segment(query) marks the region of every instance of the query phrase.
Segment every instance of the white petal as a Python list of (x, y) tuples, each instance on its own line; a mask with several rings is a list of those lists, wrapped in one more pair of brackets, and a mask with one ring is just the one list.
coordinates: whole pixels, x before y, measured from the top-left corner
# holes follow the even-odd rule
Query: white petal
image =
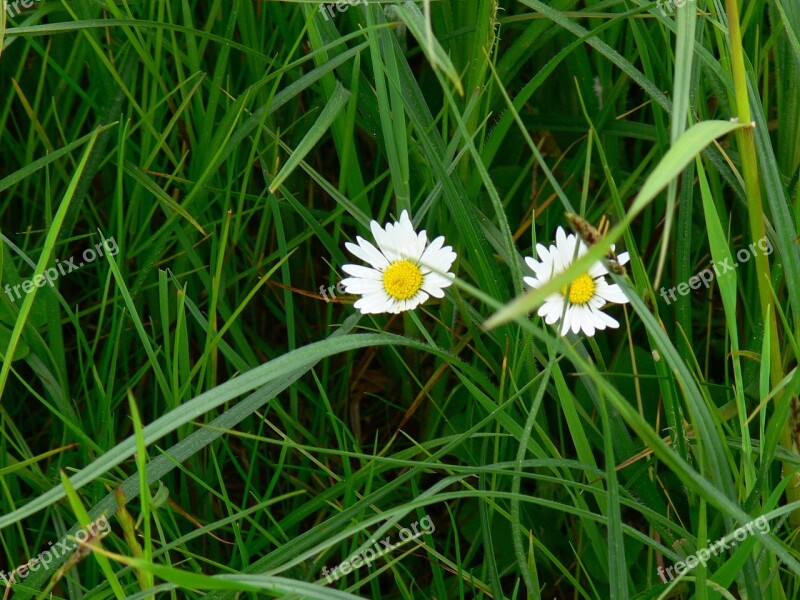
[(421, 288), (423, 290), (432, 296), (439, 298), (444, 297), (443, 289), (451, 285), (453, 281), (449, 278), (435, 273), (430, 273), (426, 275), (425, 274)]
[(583, 320), (581, 325), (584, 332), (588, 337), (593, 337), (595, 334), (595, 327), (593, 323), (593, 319), (590, 317)]
[(393, 224), (387, 224), (386, 228), (390, 241), (391, 247), (400, 258), (407, 258), (416, 242), (416, 237), (412, 229), (410, 238), (405, 230), (398, 222)]
[(561, 317), (561, 312), (553, 311), (545, 315), (545, 321), (548, 325), (552, 325), (556, 323)]
[(629, 300), (618, 284), (608, 284), (603, 278), (595, 281), (596, 285), (595, 294), (608, 302), (612, 302), (620, 304), (628, 303)]
[(536, 278), (528, 276), (524, 276), (526, 277), (523, 277), (523, 282), (530, 287), (534, 289), (539, 287), (542, 284)]
[(618, 328), (620, 324), (618, 321), (602, 311), (598, 311), (594, 314), (596, 314), (598, 319), (603, 321), (607, 327), (612, 328)]
[(404, 306), (403, 310), (411, 310), (422, 304), (429, 299), (429, 295), (421, 290), (411, 298), (404, 301)]
[(590, 312), (592, 320), (594, 327), (598, 330), (605, 330), (608, 324), (604, 317), (606, 317), (605, 313), (599, 310), (593, 309)]
[(550, 325), (551, 325), (560, 319), (564, 313), (564, 309), (565, 305), (563, 299), (559, 296), (558, 298), (547, 301), (540, 306), (537, 312), (538, 315), (545, 317), (545, 322)]
[(370, 227), (374, 238), (381, 252), (390, 263), (402, 258), (394, 248), (390, 234), (390, 226), (393, 230), (392, 224), (387, 224), (386, 229), (381, 228), (377, 221), (372, 221)]
[(535, 272), (540, 267), (541, 263), (532, 257), (527, 256), (523, 258), (525, 262), (531, 271)]
[(540, 243), (537, 243), (536, 248), (537, 253), (539, 260), (543, 263), (552, 261), (552, 252), (556, 249), (552, 245), (549, 249)]
[(348, 294), (360, 294), (360, 295), (380, 292), (384, 291), (383, 282), (374, 280), (361, 278), (346, 278), (341, 282)]
[(419, 258), (419, 265), (432, 271), (434, 267), (431, 263), (433, 258), (441, 251), (444, 241), (444, 236), (439, 236), (430, 243)]
[(383, 270), (389, 266), (389, 262), (383, 254), (372, 244), (359, 236), (356, 237), (358, 244), (354, 244), (350, 242), (345, 242), (345, 247), (354, 255), (358, 258), (369, 264), (374, 268), (379, 270)]
[(591, 266), (588, 272), (589, 276), (596, 279), (603, 276), (609, 274), (606, 268), (600, 260)]
[(398, 314), (404, 311), (403, 302), (398, 300), (392, 299), (390, 303), (390, 308), (389, 312), (394, 314)]
[(559, 226), (556, 231), (556, 245), (559, 250), (565, 250), (567, 242), (567, 236), (563, 228)]
[(358, 309), (362, 314), (376, 314), (390, 312), (390, 300), (388, 296), (384, 294), (371, 294), (363, 296), (355, 302), (354, 307)]
[(588, 319), (587, 313), (587, 309), (582, 305), (578, 306), (572, 306), (572, 329), (573, 333), (577, 333), (583, 330), (584, 325)]
[[(526, 262), (528, 266), (534, 273), (537, 279), (542, 283), (550, 279), (555, 271), (554, 262), (556, 256), (558, 252), (554, 245), (551, 252), (544, 251), (543, 257), (541, 262), (526, 258)], [(536, 247), (540, 252), (543, 247), (540, 245)]]
[(572, 324), (572, 315), (570, 310), (568, 310), (564, 317), (562, 322), (561, 333), (562, 336), (566, 336), (569, 332)]
[(592, 309), (597, 310), (603, 307), (607, 303), (603, 298), (596, 294), (589, 299), (588, 304)]
[(425, 230), (423, 230), (416, 235), (416, 244), (413, 252), (410, 256), (413, 260), (418, 261), (420, 260), (425, 250), (428, 243), (427, 238), (427, 234)]
[(457, 256), (450, 246), (443, 246), (444, 240), (444, 236), (439, 236), (431, 242), (431, 243), (421, 256), (418, 263), (423, 267), (423, 272), (430, 271), (437, 272), (443, 275), (450, 269)]
[(565, 236), (563, 230), (559, 228), (560, 234), (557, 232), (557, 251), (553, 256), (554, 273), (561, 273), (573, 262), (575, 255), (575, 245), (574, 236)]
[(398, 221), (395, 225), (394, 233), (395, 237), (395, 242), (399, 244), (398, 249), (403, 255), (415, 261), (421, 257), (427, 243), (427, 235), (424, 229), (418, 235), (414, 230), (414, 228), (407, 211), (403, 210)]
[(606, 329), (606, 321), (601, 316), (605, 316), (602, 312), (594, 310), (585, 304), (584, 306), (575, 306), (575, 313), (579, 320), (580, 327), (587, 336), (593, 336), (597, 330)]
[(399, 231), (403, 236), (416, 235), (414, 231), (413, 225), (408, 214), (407, 210), (403, 210), (398, 221), (397, 220), (396, 225), (399, 229), (398, 233)]
[(353, 264), (346, 264), (342, 266), (342, 270), (346, 273), (354, 277), (373, 280), (382, 281), (383, 275), (381, 272), (371, 268)]
[(390, 262), (401, 259), (402, 257), (400, 253), (395, 233), (395, 223), (386, 223), (384, 229), (384, 245), (386, 246), (380, 249), (386, 253), (388, 258), (390, 254), (396, 258), (390, 258)]
[(393, 250), (402, 258), (409, 258), (415, 261), (421, 254), (427, 237), (424, 231), (421, 238), (416, 234), (407, 212), (404, 210), (401, 214), (400, 220), (392, 224), (387, 224), (386, 228)]

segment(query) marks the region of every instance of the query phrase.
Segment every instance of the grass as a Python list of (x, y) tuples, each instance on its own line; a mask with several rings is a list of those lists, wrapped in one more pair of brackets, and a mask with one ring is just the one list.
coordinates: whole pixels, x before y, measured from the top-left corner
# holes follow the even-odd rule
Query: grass
[[(0, 232), (0, 570), (6, 579), (16, 569), (12, 598), (431, 598), (790, 599), (800, 593), (798, 437), (800, 278), (798, 177), (800, 160), (800, 7), (790, 0), (699, 1), (664, 15), (654, 1), (454, 0), (341, 4), (324, 16), (316, 2), (162, 0), (158, 2), (44, 0), (0, 16)], [(446, 297), (400, 315), (361, 315), (336, 287), (352, 257), (343, 245), (405, 211), (432, 238), (442, 234), (458, 255)], [(611, 275), (631, 301), (608, 309), (621, 328), (562, 337), (535, 310), (610, 250), (630, 252), (626, 275)], [(527, 290), (524, 257), (551, 243), (567, 212), (613, 225), (567, 272), (537, 290)], [(331, 580), (324, 575), (382, 540), (396, 542), (422, 521), (434, 526), (371, 563)], [(721, 541), (738, 543), (677, 577), (675, 565)], [(717, 264), (711, 285), (679, 288)], [(770, 529), (736, 537), (743, 527), (763, 515)], [(43, 283), (43, 278), (70, 259), (83, 266)], [(85, 252), (112, 238), (117, 247), (90, 261)]]

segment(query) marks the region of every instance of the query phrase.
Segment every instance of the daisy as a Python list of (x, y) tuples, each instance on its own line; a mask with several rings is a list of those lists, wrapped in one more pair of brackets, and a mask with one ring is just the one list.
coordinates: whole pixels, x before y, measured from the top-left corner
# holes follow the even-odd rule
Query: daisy
[(431, 296), (442, 298), (444, 294), (443, 289), (451, 285), (455, 275), (448, 272), (457, 255), (450, 246), (444, 246), (444, 237), (440, 236), (429, 244), (424, 230), (417, 234), (405, 209), (396, 223), (389, 223), (383, 228), (374, 220), (369, 224), (378, 248), (357, 235), (357, 244), (348, 242), (344, 245), (356, 257), (368, 263), (369, 267), (352, 264), (343, 265), (342, 269), (350, 276), (341, 281), (347, 293), (362, 295), (353, 305), (363, 314), (376, 313), (398, 313), (413, 309), (424, 302)]
[[(617, 284), (610, 284), (606, 281), (607, 269), (601, 262), (595, 262), (586, 273), (580, 275), (558, 292), (549, 295), (536, 313), (544, 318), (546, 323), (552, 325), (562, 318), (561, 335), (565, 335), (570, 329), (574, 334), (581, 330), (588, 336), (593, 336), (596, 330), (619, 327), (619, 322), (600, 310), (607, 303), (627, 303), (628, 299)], [(536, 249), (539, 261), (529, 256), (524, 260), (535, 276), (526, 276), (522, 280), (532, 288), (538, 288), (548, 281), (566, 270), (576, 258), (576, 244), (578, 257), (585, 255), (588, 250), (587, 245), (574, 234), (567, 235), (560, 226), (556, 233), (556, 243), (548, 248), (538, 243)], [(617, 262), (621, 265), (629, 262), (629, 255), (626, 251), (617, 257)]]

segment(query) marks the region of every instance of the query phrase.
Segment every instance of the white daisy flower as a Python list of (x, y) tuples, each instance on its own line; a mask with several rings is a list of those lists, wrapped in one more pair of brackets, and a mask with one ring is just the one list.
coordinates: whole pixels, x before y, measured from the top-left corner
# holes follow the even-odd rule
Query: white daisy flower
[(370, 267), (348, 264), (342, 266), (343, 271), (352, 277), (341, 280), (346, 292), (361, 295), (354, 305), (362, 314), (377, 313), (398, 313), (413, 309), (424, 302), (431, 296), (442, 298), (444, 294), (443, 289), (451, 285), (455, 275), (448, 272), (457, 255), (450, 246), (444, 246), (444, 237), (440, 236), (428, 244), (426, 232), (416, 233), (405, 209), (397, 222), (387, 224), (384, 229), (374, 220), (369, 224), (378, 248), (357, 235), (357, 244), (348, 242), (344, 245), (355, 256), (368, 263)]
[[(588, 272), (577, 277), (559, 292), (549, 295), (536, 313), (544, 318), (546, 323), (552, 325), (562, 318), (561, 335), (565, 335), (570, 329), (575, 334), (581, 330), (588, 336), (593, 336), (596, 330), (619, 327), (619, 322), (600, 310), (607, 303), (628, 303), (628, 299), (617, 284), (609, 284), (604, 277), (609, 273), (602, 262), (596, 262)], [(526, 263), (534, 273), (533, 277), (527, 276), (522, 280), (532, 288), (538, 288), (548, 281), (566, 270), (576, 258), (576, 244), (578, 257), (585, 255), (589, 249), (574, 233), (567, 236), (563, 228), (559, 227), (556, 233), (556, 243), (548, 248), (537, 243), (536, 250), (539, 260), (529, 257), (524, 258)], [(625, 252), (617, 256), (617, 261), (621, 266), (629, 261), (629, 254)]]

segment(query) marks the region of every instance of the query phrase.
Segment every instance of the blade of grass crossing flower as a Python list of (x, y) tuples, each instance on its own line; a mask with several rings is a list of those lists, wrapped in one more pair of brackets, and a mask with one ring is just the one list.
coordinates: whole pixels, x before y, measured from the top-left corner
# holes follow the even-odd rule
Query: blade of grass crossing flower
[(540, 305), (548, 295), (558, 291), (587, 270), (595, 262), (601, 259), (621, 236), (624, 230), (646, 206), (650, 204), (672, 179), (678, 177), (690, 161), (715, 139), (743, 127), (741, 124), (724, 121), (706, 121), (693, 126), (671, 147), (645, 181), (624, 219), (617, 225), (601, 240), (589, 248), (585, 255), (577, 259), (563, 272), (538, 288), (534, 289), (515, 299), (487, 320), (485, 324), (486, 328), (492, 328), (526, 314)]
[[(677, 434), (673, 437), (681, 457), (688, 458), (688, 452), (684, 429), (684, 421), (681, 416), (672, 378), (669, 374), (669, 370), (663, 361), (656, 360), (654, 365), (659, 374), (658, 381), (662, 393), (665, 411), (670, 428)], [(619, 215), (624, 215), (624, 209), (614, 176), (596, 128), (584, 103), (582, 102), (584, 116), (590, 128), (590, 139), (596, 140), (596, 148), (604, 171), (612, 202)], [(644, 284), (644, 294), (654, 298), (654, 293), (632, 233), (629, 228), (624, 233), (627, 250), (630, 256), (630, 265), (633, 279), (640, 290)], [(611, 413), (615, 416), (612, 422), (616, 427), (613, 438), (615, 443), (614, 450), (620, 460), (630, 458), (634, 451), (627, 430), (618, 425), (618, 413)], [(640, 479), (636, 491), (649, 506), (661, 506), (663, 502), (651, 478), (646, 481)], [(590, 380), (586, 384), (588, 390), (593, 384), (593, 376), (589, 374), (583, 377)], [(603, 401), (598, 398), (594, 401), (596, 407)], [(598, 395), (595, 389), (593, 395)]]

